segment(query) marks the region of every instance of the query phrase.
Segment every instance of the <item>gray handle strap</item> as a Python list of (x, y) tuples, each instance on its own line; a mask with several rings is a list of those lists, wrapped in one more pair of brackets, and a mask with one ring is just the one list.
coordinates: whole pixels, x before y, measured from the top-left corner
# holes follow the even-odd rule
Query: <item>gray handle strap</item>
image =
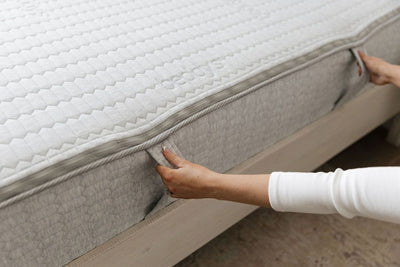
[(341, 105), (352, 98), (353, 97), (368, 83), (369, 79), (369, 74), (368, 70), (365, 65), (358, 53), (359, 49), (365, 52), (363, 53), (367, 53), (364, 47), (356, 47), (349, 49), (349, 50), (353, 56), (361, 70), (361, 75), (358, 77), (353, 77), (353, 73), (350, 74), (348, 83), (346, 87), (343, 90), (334, 104), (334, 109)]
[[(182, 156), (180, 151), (173, 141), (169, 138), (166, 139), (160, 143), (145, 150), (151, 155), (151, 156), (158, 164), (172, 168), (174, 168), (165, 158), (162, 153), (162, 149), (164, 145), (165, 146), (167, 147), (173, 152), (179, 156)], [(161, 198), (158, 201), (154, 207), (146, 216), (146, 217), (155, 213), (161, 209), (167, 206), (173, 202), (177, 200), (177, 198), (173, 198), (169, 196), (167, 189), (165, 187), (165, 191)]]
[[(359, 55), (358, 50), (361, 50), (357, 48), (351, 48), (350, 50), (355, 58), (357, 62), (357, 64), (361, 69), (361, 76), (367, 75), (368, 70), (367, 69), (364, 63)], [(366, 51), (363, 52), (366, 53)]]

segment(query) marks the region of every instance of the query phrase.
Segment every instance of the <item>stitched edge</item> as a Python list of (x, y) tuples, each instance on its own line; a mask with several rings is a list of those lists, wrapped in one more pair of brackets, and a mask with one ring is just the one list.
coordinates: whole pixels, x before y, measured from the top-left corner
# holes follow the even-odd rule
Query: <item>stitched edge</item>
[(112, 141), (102, 145), (83, 152), (75, 156), (43, 169), (39, 171), (13, 183), (0, 188), (0, 209), (68, 179), (94, 168), (138, 151), (143, 150), (165, 139), (171, 134), (186, 125), (200, 117), (260, 88), (263, 86), (289, 74), (313, 64), (318, 61), (338, 51), (360, 45), (380, 29), (397, 20), (400, 16), (400, 8), (398, 8), (381, 17), (370, 24), (358, 34), (349, 38), (336, 40), (326, 44), (317, 49), (296, 58), (288, 62), (284, 62), (272, 68), (260, 73), (224, 90), (200, 100), (185, 109), (179, 111), (171, 116), (167, 119), (148, 131), (142, 134)]

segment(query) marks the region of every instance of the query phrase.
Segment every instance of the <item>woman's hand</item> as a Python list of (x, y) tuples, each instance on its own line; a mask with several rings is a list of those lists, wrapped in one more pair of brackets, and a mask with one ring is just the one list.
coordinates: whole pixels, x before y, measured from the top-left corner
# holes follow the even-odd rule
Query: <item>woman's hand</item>
[(200, 165), (184, 160), (172, 152), (167, 148), (163, 149), (163, 156), (174, 166), (178, 169), (173, 169), (157, 164), (156, 169), (169, 191), (171, 196), (177, 198), (210, 198), (215, 197), (215, 190), (218, 183), (218, 178), (221, 174), (212, 171)]
[(398, 86), (397, 82), (400, 78), (400, 71), (399, 66), (393, 65), (383, 60), (376, 57), (368, 56), (364, 53), (362, 51), (358, 51), (361, 58), (364, 62), (366, 66), (370, 73), (370, 82), (371, 82), (377, 85), (384, 85), (390, 83), (392, 83)]
[(200, 165), (188, 161), (181, 158), (172, 152), (167, 148), (163, 149), (163, 156), (177, 169), (170, 168), (157, 164), (156, 169), (162, 178), (163, 182), (170, 192), (170, 195), (175, 198), (213, 198), (250, 204), (267, 207), (270, 207), (268, 194), (269, 174), (247, 175), (222, 174), (214, 172)]

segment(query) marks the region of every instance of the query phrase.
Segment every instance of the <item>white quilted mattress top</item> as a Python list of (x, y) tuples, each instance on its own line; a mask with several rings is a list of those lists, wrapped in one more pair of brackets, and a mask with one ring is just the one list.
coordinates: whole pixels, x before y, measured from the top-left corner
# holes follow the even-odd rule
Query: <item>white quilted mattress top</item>
[[(74, 158), (91, 149), (100, 148), (99, 157), (103, 157), (101, 148), (108, 154), (136, 145), (156, 135), (194, 113), (230, 95), (221, 93), (234, 85), (273, 68), (288, 62), (329, 44), (331, 49), (360, 34), (372, 23), (386, 16), (397, 16), (400, 0), (352, 0), (324, 1), (318, 0), (264, 1), (219, 0), (201, 1), (175, 0), (171, 1), (75, 0), (70, 1), (26, 0), (22, 1), (2, 0), (0, 7), (0, 188), (9, 185), (67, 159)], [(236, 88), (235, 94), (248, 88)], [(279, 74), (278, 69), (268, 75)]]

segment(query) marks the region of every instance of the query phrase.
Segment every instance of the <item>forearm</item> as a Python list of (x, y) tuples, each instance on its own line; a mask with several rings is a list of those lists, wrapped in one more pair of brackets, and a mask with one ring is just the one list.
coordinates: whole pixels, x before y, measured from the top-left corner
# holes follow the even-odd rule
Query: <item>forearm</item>
[(365, 168), (344, 171), (338, 168), (335, 172), (325, 173), (275, 172), (271, 174), (253, 175), (243, 175), (221, 174), (212, 171), (204, 167), (184, 160), (165, 148), (163, 152), (167, 160), (178, 168), (173, 168), (157, 165), (156, 169), (160, 175), (171, 196), (178, 198), (213, 198), (239, 202), (272, 208), (278, 211), (317, 213), (338, 213), (349, 218), (356, 216), (361, 216), (393, 222), (400, 223), (400, 167), (387, 167)]
[(275, 172), (270, 175), (243, 175), (217, 174), (214, 185), (212, 197), (219, 199), (270, 207), (277, 211), (300, 212), (306, 213), (325, 214), (339, 213), (343, 216), (350, 218), (357, 216), (367, 217), (392, 222), (400, 223), (400, 198), (399, 194), (400, 186), (400, 167), (377, 167), (375, 168), (363, 168), (344, 171), (338, 168), (335, 172), (323, 173)]
[(267, 207), (270, 207), (268, 192), (269, 174), (253, 175), (242, 175), (222, 174), (218, 174), (215, 184), (214, 191), (214, 198), (222, 200), (226, 200), (250, 204)]
[(390, 222), (400, 223), (400, 167), (376, 167), (372, 168), (361, 168), (344, 171), (338, 168), (335, 172), (325, 173), (321, 172), (317, 173), (303, 173), (277, 172), (271, 174), (269, 187), (270, 189), (270, 200), (272, 208), (278, 211), (300, 212), (326, 214), (333, 213), (339, 213), (343, 216), (350, 218), (357, 216), (367, 217)]

